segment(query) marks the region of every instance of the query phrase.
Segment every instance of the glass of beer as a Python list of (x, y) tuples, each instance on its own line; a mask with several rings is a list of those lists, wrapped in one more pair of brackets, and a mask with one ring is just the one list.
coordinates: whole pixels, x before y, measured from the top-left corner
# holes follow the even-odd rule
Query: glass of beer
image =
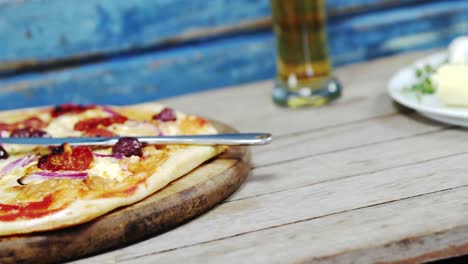
[(294, 108), (310, 106), (320, 106), (337, 98), (341, 95), (342, 86), (333, 76), (332, 66), (329, 58), (326, 27), (326, 17), (325, 0), (270, 0), (272, 13), (273, 26), (276, 37), (277, 57), (277, 78), (273, 90), (273, 101), (279, 105)]

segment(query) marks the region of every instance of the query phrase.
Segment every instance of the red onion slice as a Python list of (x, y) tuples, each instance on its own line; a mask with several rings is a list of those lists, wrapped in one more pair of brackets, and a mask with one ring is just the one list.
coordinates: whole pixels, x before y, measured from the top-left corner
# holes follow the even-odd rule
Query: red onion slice
[(65, 171), (56, 172), (46, 171), (41, 171), (39, 172), (33, 173), (39, 176), (50, 178), (76, 178), (83, 179), (87, 177), (89, 173), (85, 172)]
[(106, 106), (102, 106), (102, 110), (107, 113), (108, 113), (112, 116), (119, 116), (122, 114), (120, 114), (111, 108), (112, 107)]
[(20, 185), (24, 185), (28, 184), (32, 182), (41, 181), (49, 179), (65, 178), (72, 179), (86, 179), (89, 173), (85, 172), (65, 171), (58, 172), (40, 171), (42, 172), (38, 172), (27, 175), (17, 180), (17, 181)]
[(0, 170), (0, 176), (3, 176), (8, 173), (14, 170), (15, 168), (20, 167), (24, 167), (36, 160), (37, 160), (37, 156), (31, 155), (29, 156), (23, 157), (15, 160), (8, 164)]
[(94, 153), (94, 156), (99, 157), (108, 157), (117, 159), (121, 159), (125, 157), (123, 155), (119, 153), (111, 154), (104, 154)]
[(38, 158), (38, 156), (33, 155), (26, 157), (26, 158), (21, 164), (22, 167), (24, 167), (28, 165), (34, 161), (36, 161)]

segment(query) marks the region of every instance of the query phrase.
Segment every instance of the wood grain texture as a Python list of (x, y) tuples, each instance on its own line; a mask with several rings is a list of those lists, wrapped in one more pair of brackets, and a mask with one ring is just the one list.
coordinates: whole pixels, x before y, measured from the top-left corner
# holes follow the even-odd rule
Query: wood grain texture
[[(135, 204), (115, 210), (88, 223), (73, 227), (47, 232), (41, 232), (27, 235), (0, 237), (0, 263), (50, 263), (73, 259), (134, 243), (162, 233), (186, 222), (208, 210), (223, 200), (238, 188), (250, 172), (250, 154), (247, 147), (231, 147), (227, 152), (205, 163), (160, 191)], [(219, 130), (225, 132), (231, 132), (236, 130), (220, 123), (214, 123)]]
[[(208, 1), (198, 0), (162, 0), (158, 1), (144, 0), (127, 1), (123, 0), (91, 0), (83, 1), (78, 4), (58, 0), (36, 1), (25, 1), (8, 0), (0, 2), (0, 39), (5, 40), (0, 43), (0, 60), (6, 69), (6, 63), (20, 62), (35, 63), (73, 57), (85, 57), (94, 54), (105, 55), (132, 49), (171, 44), (178, 39), (185, 41), (204, 37), (203, 32), (216, 28), (231, 27), (250, 21), (261, 20), (270, 16), (269, 2), (262, 0), (239, 0), (235, 1), (219, 0)], [(356, 13), (374, 9), (421, 2), (417, 0), (406, 0), (402, 1), (390, 0), (331, 0), (326, 3), (331, 16), (338, 14)]]
[[(175, 230), (162, 237), (155, 238), (144, 245), (127, 249), (110, 254), (119, 261), (136, 259), (140, 257), (153, 261), (158, 260), (159, 255), (174, 251), (170, 255), (175, 261), (179, 253), (194, 251), (210, 260), (210, 255), (205, 252), (196, 252), (196, 248), (211, 244), (215, 245), (219, 242), (218, 250), (224, 247), (228, 241), (236, 237), (259, 232), (284, 226), (293, 226), (297, 223), (323, 218), (342, 212), (352, 211), (418, 196), (428, 193), (441, 191), (459, 186), (463, 186), (468, 183), (463, 173), (466, 167), (454, 169), (450, 171), (442, 172), (447, 165), (457, 161), (466, 160), (466, 155), (460, 156), (455, 159), (446, 158), (432, 162), (406, 166), (348, 177), (339, 180), (302, 186), (297, 188), (287, 188), (283, 190), (223, 204), (207, 214), (186, 226), (181, 230)], [(311, 256), (321, 254), (326, 255), (336, 251), (336, 247), (325, 248), (322, 244), (313, 245), (309, 244), (299, 245), (295, 244), (294, 247), (300, 247), (304, 254)], [(231, 245), (238, 249), (236, 254), (249, 259), (252, 252), (247, 249), (250, 243), (240, 245)], [(258, 174), (253, 173), (252, 178), (256, 181), (261, 181), (265, 185), (269, 185), (268, 176), (263, 174)], [(281, 252), (271, 255), (258, 252), (256, 256), (262, 256), (270, 260), (276, 258)], [(231, 256), (223, 254), (230, 251), (226, 249), (215, 256), (227, 261)], [(422, 170), (426, 164), (435, 169), (434, 175), (430, 175)], [(309, 171), (309, 179), (320, 175), (323, 171), (313, 174)], [(323, 231), (324, 236), (328, 231), (330, 236), (335, 231), (331, 228)], [(313, 236), (308, 230), (304, 228), (303, 232)], [(190, 234), (190, 237), (183, 238), (183, 234)], [(259, 237), (258, 243), (265, 242)], [(429, 213), (437, 213), (427, 208)], [(286, 175), (282, 172), (277, 172), (278, 175)], [(314, 248), (316, 252), (307, 251)], [(290, 177), (298, 177), (299, 173)], [(348, 244), (349, 248), (356, 245)], [(360, 240), (358, 235), (355, 240)], [(246, 185), (251, 184), (250, 180)], [(406, 171), (406, 175), (401, 174)]]
[[(100, 257), (91, 260), (124, 263), (145, 263), (152, 262), (167, 263), (182, 259), (190, 259), (191, 263), (236, 263), (234, 258), (240, 258), (257, 263), (289, 263), (298, 262), (321, 263), (383, 263), (387, 262), (404, 263), (418, 263), (467, 253), (466, 243), (467, 239), (466, 191), (466, 187), (455, 190), (437, 193), (423, 197), (416, 197), (396, 202), (341, 213), (321, 218), (307, 220), (288, 225), (274, 227), (210, 242), (158, 253), (147, 253), (152, 251), (148, 247), (143, 255), (132, 256), (117, 252), (111, 257)], [(437, 211), (451, 212), (447, 214), (441, 214)], [(436, 254), (426, 254), (434, 250)]]
[(271, 104), (268, 90), (271, 83), (267, 82), (169, 99), (163, 102), (184, 110), (203, 114), (231, 122), (242, 131), (255, 130), (274, 130), (275, 141), (271, 145), (253, 150), (253, 162), (256, 166), (245, 184), (232, 196), (214, 209), (184, 226), (138, 244), (76, 262), (141, 263), (187, 261), (193, 263), (231, 263), (240, 259), (246, 262), (265, 263), (311, 262), (316, 263), (373, 263), (380, 262), (415, 263), (468, 253), (468, 242), (466, 206), (467, 171), (466, 130), (431, 122), (406, 109), (397, 107), (385, 93), (385, 84), (394, 71), (424, 53), (393, 57), (341, 68), (337, 73), (347, 88), (346, 93), (336, 103), (317, 109), (290, 110), (276, 107)]

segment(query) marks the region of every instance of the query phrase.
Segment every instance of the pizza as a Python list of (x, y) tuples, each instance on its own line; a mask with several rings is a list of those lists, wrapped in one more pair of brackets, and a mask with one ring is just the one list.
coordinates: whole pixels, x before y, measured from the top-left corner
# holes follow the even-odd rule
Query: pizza
[(24, 234), (38, 231), (53, 230), (86, 222), (120, 207), (137, 202), (154, 193), (198, 166), (205, 161), (224, 151), (226, 147), (220, 146), (164, 145), (150, 145), (139, 142), (136, 136), (205, 134), (213, 134), (217, 132), (213, 125), (206, 120), (197, 116), (185, 114), (155, 103), (149, 103), (130, 106), (117, 107), (98, 105), (87, 105), (67, 104), (51, 107), (0, 112), (0, 137), (102, 137), (121, 136), (114, 146), (72, 146), (66, 143), (59, 146), (31, 146), (8, 144), (0, 145), (0, 235)]

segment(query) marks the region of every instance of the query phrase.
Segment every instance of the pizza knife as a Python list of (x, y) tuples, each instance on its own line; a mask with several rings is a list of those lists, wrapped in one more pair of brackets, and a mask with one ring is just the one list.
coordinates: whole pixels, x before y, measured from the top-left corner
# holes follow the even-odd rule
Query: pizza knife
[[(273, 136), (269, 133), (229, 133), (225, 134), (199, 135), (167, 136), (135, 136), (141, 143), (155, 144), (172, 144), (195, 145), (263, 145), (271, 142)], [(28, 138), (14, 137), (0, 138), (0, 144), (44, 145), (51, 146), (56, 146), (65, 143), (76, 146), (93, 145), (108, 146), (113, 145), (122, 137), (65, 137), (61, 138), (41, 137)]]

